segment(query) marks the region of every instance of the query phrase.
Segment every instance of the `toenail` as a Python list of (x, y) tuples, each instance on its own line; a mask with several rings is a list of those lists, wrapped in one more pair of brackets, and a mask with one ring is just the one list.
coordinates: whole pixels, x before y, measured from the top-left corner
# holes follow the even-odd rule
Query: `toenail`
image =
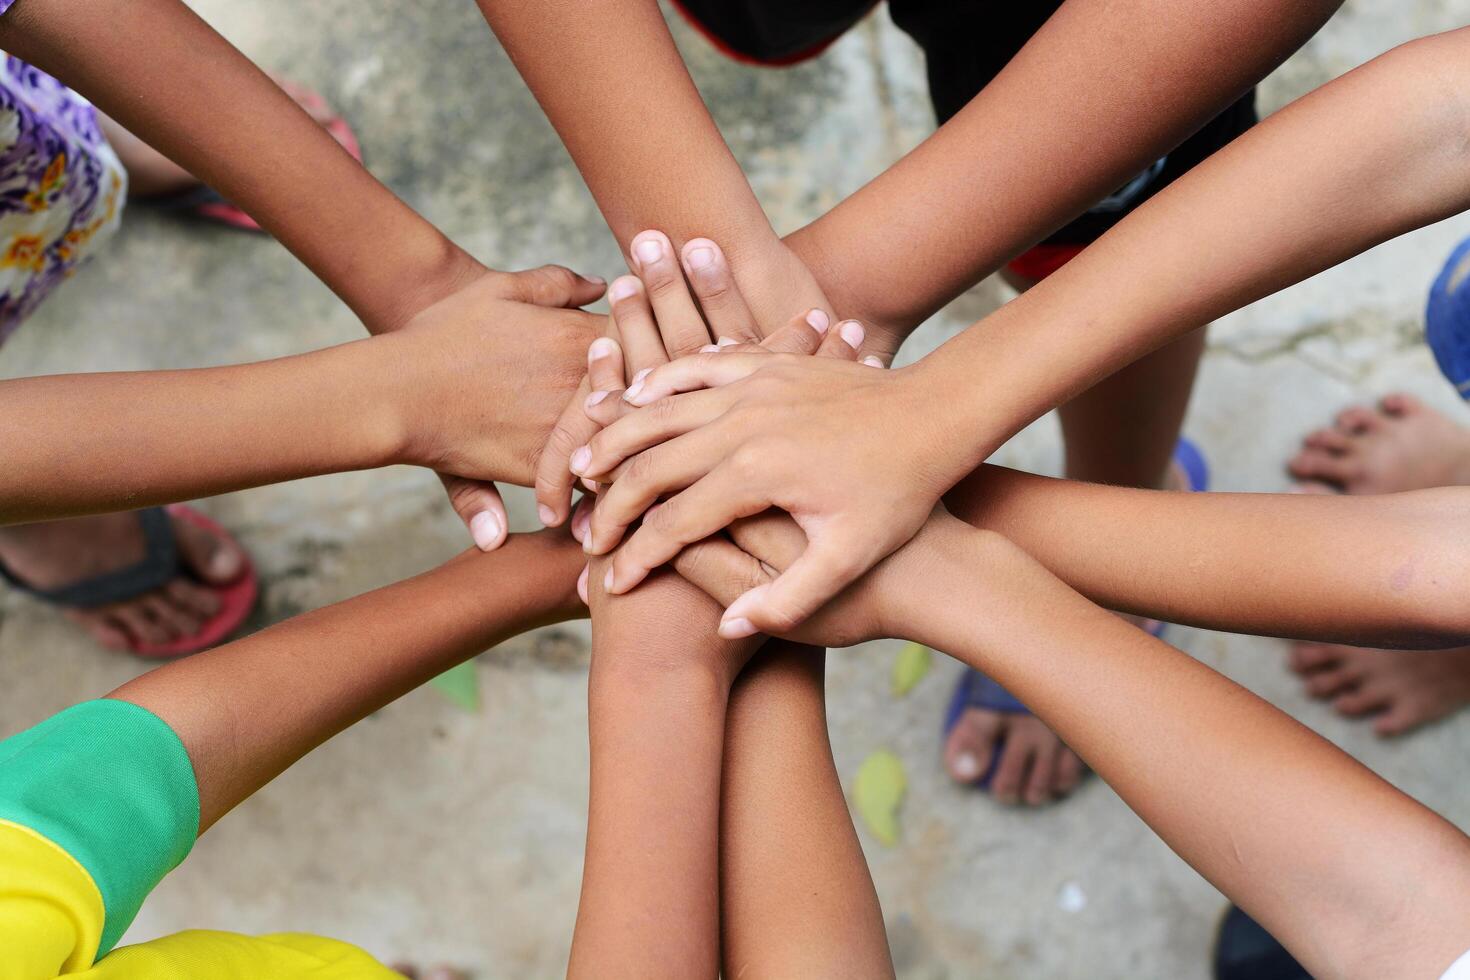
[(973, 754), (967, 752), (959, 754), (954, 760), (953, 767), (956, 775), (960, 780), (969, 781), (977, 779), (980, 775), (978, 759)]
[(240, 557), (232, 547), (221, 547), (211, 556), (210, 563), (211, 575), (221, 580), (236, 575), (240, 571), (241, 565)]

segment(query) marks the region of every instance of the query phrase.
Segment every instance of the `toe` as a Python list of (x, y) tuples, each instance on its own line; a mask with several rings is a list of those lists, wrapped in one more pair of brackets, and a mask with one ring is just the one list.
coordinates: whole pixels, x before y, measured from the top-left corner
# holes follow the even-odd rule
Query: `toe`
[(1393, 393), (1384, 397), (1380, 402), (1380, 408), (1386, 414), (1396, 417), (1401, 417), (1416, 413), (1423, 408), (1423, 404), (1414, 396), (1404, 393)]
[(1033, 758), (1033, 762), (1022, 792), (1025, 803), (1031, 806), (1041, 806), (1053, 801), (1052, 788), (1055, 783), (1057, 762), (1063, 748), (1059, 740), (1052, 743), (1039, 746)]
[(1381, 427), (1383, 419), (1379, 413), (1362, 406), (1353, 406), (1344, 410), (1337, 415), (1335, 421), (1337, 429), (1348, 435), (1361, 435), (1375, 431)]
[(1080, 784), (1084, 769), (1083, 761), (1069, 748), (1064, 745), (1060, 749), (1054, 770), (1053, 793), (1058, 798), (1069, 795)]
[(1333, 700), (1332, 708), (1346, 717), (1358, 717), (1381, 710), (1389, 706), (1391, 699), (1388, 693), (1378, 688), (1368, 685), (1364, 685), (1340, 695)]
[(1341, 661), (1341, 651), (1338, 646), (1327, 644), (1299, 643), (1293, 645), (1288, 656), (1288, 664), (1291, 670), (1299, 674), (1308, 674), (1326, 668), (1338, 665)]
[(1002, 718), (996, 712), (970, 709), (965, 711), (947, 739), (945, 751), (945, 764), (950, 777), (959, 783), (969, 785), (980, 779), (990, 766), (996, 742), (1003, 728)]
[(467, 980), (467, 974), (457, 969), (448, 966), (440, 965), (429, 969), (423, 976), (423, 980)]
[(1315, 481), (1337, 486), (1344, 486), (1357, 477), (1359, 470), (1358, 462), (1350, 455), (1338, 455), (1318, 449), (1308, 448), (1299, 453), (1288, 464), (1288, 469), (1292, 476), (1300, 480)]
[(1325, 698), (1334, 697), (1348, 692), (1360, 682), (1361, 676), (1357, 670), (1346, 664), (1340, 664), (1314, 672), (1306, 677), (1304, 686), (1308, 694), (1315, 698)]
[(106, 615), (88, 610), (66, 610), (66, 617), (84, 628), (97, 643), (108, 649), (123, 651), (130, 649), (130, 636), (121, 625)]
[(113, 619), (121, 624), (131, 637), (140, 643), (153, 646), (167, 644), (172, 638), (168, 631), (155, 621), (151, 617), (139, 603), (134, 602), (109, 607), (108, 611)]
[(203, 619), (196, 613), (169, 600), (163, 592), (157, 592), (141, 600), (148, 616), (169, 634), (170, 641), (196, 635), (203, 624)]
[(183, 579), (176, 578), (164, 586), (162, 592), (171, 603), (183, 609), (187, 610), (202, 621), (206, 621), (216, 615), (222, 606), (219, 593), (212, 589)]
[(180, 553), (185, 565), (202, 580), (217, 585), (224, 585), (234, 581), (242, 572), (246, 565), (245, 556), (235, 544), (209, 530), (176, 517), (173, 521)]
[(995, 772), (990, 784), (990, 793), (999, 802), (1010, 805), (1019, 803), (1031, 770), (1036, 744), (1012, 725), (998, 751), (1000, 755)]
[(1330, 453), (1344, 453), (1351, 447), (1351, 439), (1341, 431), (1329, 428), (1316, 430), (1303, 439), (1303, 447), (1318, 449)]

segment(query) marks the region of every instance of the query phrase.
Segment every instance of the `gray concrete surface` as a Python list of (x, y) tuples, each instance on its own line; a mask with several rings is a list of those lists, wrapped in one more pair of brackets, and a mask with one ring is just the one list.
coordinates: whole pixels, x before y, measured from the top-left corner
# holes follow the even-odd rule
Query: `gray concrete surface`
[[(417, 691), (322, 748), (223, 821), (156, 893), (128, 936), (137, 940), (187, 927), (316, 931), (354, 941), (380, 955), (461, 962), (482, 977), (553, 977), (563, 970), (578, 890), (585, 805), (585, 633), (574, 630), (516, 640), (478, 660), (486, 703), (478, 716), (459, 711), (433, 690)], [(873, 748), (898, 751), (911, 777), (900, 846), (888, 850), (864, 836), (902, 975), (909, 978), (1200, 978), (1222, 898), (1161, 844), (1103, 783), (1091, 779), (1071, 801), (1037, 812), (1014, 812), (950, 785), (938, 770), (938, 722), (956, 668), (945, 662), (902, 702), (891, 699), (886, 678), (895, 643), (835, 656), (829, 671), (833, 746), (845, 781)], [(321, 88), (356, 124), (374, 173), (479, 257), (502, 268), (558, 261), (611, 276), (618, 255), (564, 150), (467, 0), (394, 3), (195, 0), (197, 9), (262, 65)], [(1452, 243), (1470, 232), (1467, 218), (1411, 235), (1234, 315), (1216, 327), (1188, 428), (1210, 453), (1219, 489), (1282, 490), (1281, 463), (1300, 434), (1349, 402), (1403, 387), (1470, 419), (1437, 374), (1418, 334), (1424, 289)], [(304, 350), (358, 336), (352, 316), (280, 248), (267, 240), (179, 222), (135, 208), (113, 247), (48, 304), (0, 355), (0, 375), (228, 363)], [(678, 34), (717, 117), (779, 227), (790, 228), (818, 213), (921, 139), (931, 126), (918, 51), (879, 13), (815, 63), (780, 73), (727, 63), (684, 28)], [(463, 546), (463, 535), (428, 474), (401, 468), (270, 487), (207, 502), (254, 550), (266, 583), (260, 624), (322, 605), (430, 566)], [(1470, 720), (1463, 717), (1389, 744), (1305, 699), (1282, 667), (1283, 643), (1177, 628), (1170, 639), (1280, 705), (1461, 825), (1470, 820), (1463, 760), (1470, 754)], [(0, 602), (0, 734), (17, 730), (76, 700), (100, 694), (143, 669), (139, 661), (103, 653), (44, 609), (10, 595)], [(1273, 109), (1404, 39), (1470, 22), (1470, 0), (1421, 0), (1389, 5), (1350, 0), (1337, 19), (1264, 85), (1262, 108)], [(986, 282), (925, 326), (910, 353), (923, 352), (1002, 301), (1002, 287)], [(998, 454), (1008, 464), (1053, 472), (1059, 447), (1053, 422), (1042, 420)]]

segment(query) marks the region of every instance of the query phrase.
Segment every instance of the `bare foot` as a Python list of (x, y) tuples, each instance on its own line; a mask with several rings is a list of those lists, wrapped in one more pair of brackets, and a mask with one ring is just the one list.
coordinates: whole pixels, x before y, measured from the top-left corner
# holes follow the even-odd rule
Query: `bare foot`
[(1301, 451), (1288, 463), (1289, 472), (1299, 480), (1326, 485), (1349, 494), (1369, 494), (1454, 485), (1470, 485), (1470, 431), (1409, 395), (1395, 394), (1385, 397), (1375, 409), (1357, 405), (1338, 414), (1335, 426), (1318, 430), (1305, 437)]
[[(246, 565), (244, 557), (233, 544), (176, 517), (171, 519), (181, 559), (181, 574), (158, 590), (128, 600), (92, 609), (66, 609), (65, 615), (85, 628), (103, 646), (124, 651), (135, 642), (159, 646), (194, 635), (219, 609), (219, 597), (200, 582), (222, 585), (232, 582)], [(54, 589), (134, 564), (144, 556), (144, 540), (137, 517), (131, 512), (0, 528), (0, 561), (18, 579), (38, 589)]]
[(1347, 717), (1374, 716), (1374, 732), (1383, 736), (1402, 734), (1427, 723), (1449, 716), (1470, 702), (1470, 647), (1439, 651), (1400, 651), (1371, 649), (1337, 645), (1301, 643), (1294, 646), (1289, 657), (1290, 668), (1303, 677), (1305, 690), (1315, 698), (1330, 700), (1334, 709)]
[[(946, 770), (954, 781), (967, 785), (975, 783), (990, 767), (996, 750), (1002, 753), (989, 784), (989, 792), (998, 802), (1038, 806), (1066, 796), (1078, 786), (1085, 768), (1080, 758), (1038, 718), (1029, 714), (967, 707), (947, 737), (944, 752)], [(1189, 489), (1189, 479), (1177, 462), (1171, 463), (1162, 488), (1176, 491)], [(1156, 622), (1119, 613), (1128, 622), (1144, 630), (1155, 626)]]

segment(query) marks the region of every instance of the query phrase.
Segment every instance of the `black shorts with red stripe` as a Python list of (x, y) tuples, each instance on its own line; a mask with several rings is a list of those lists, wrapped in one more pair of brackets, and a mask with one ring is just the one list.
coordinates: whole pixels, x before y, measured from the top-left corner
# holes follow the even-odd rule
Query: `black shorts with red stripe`
[[(1038, 0), (1032, 3), (982, 3), (965, 0), (887, 0), (894, 23), (912, 37), (925, 52), (930, 98), (940, 125), (953, 116), (996, 76), (1061, 4), (1061, 0)], [(718, 48), (738, 60), (773, 66), (791, 65), (820, 53), (873, 9), (874, 0), (673, 0), (686, 17)], [(1033, 279), (1043, 278), (1164, 187), (1257, 122), (1253, 89), (1164, 157), (1010, 265), (1014, 271)]]

